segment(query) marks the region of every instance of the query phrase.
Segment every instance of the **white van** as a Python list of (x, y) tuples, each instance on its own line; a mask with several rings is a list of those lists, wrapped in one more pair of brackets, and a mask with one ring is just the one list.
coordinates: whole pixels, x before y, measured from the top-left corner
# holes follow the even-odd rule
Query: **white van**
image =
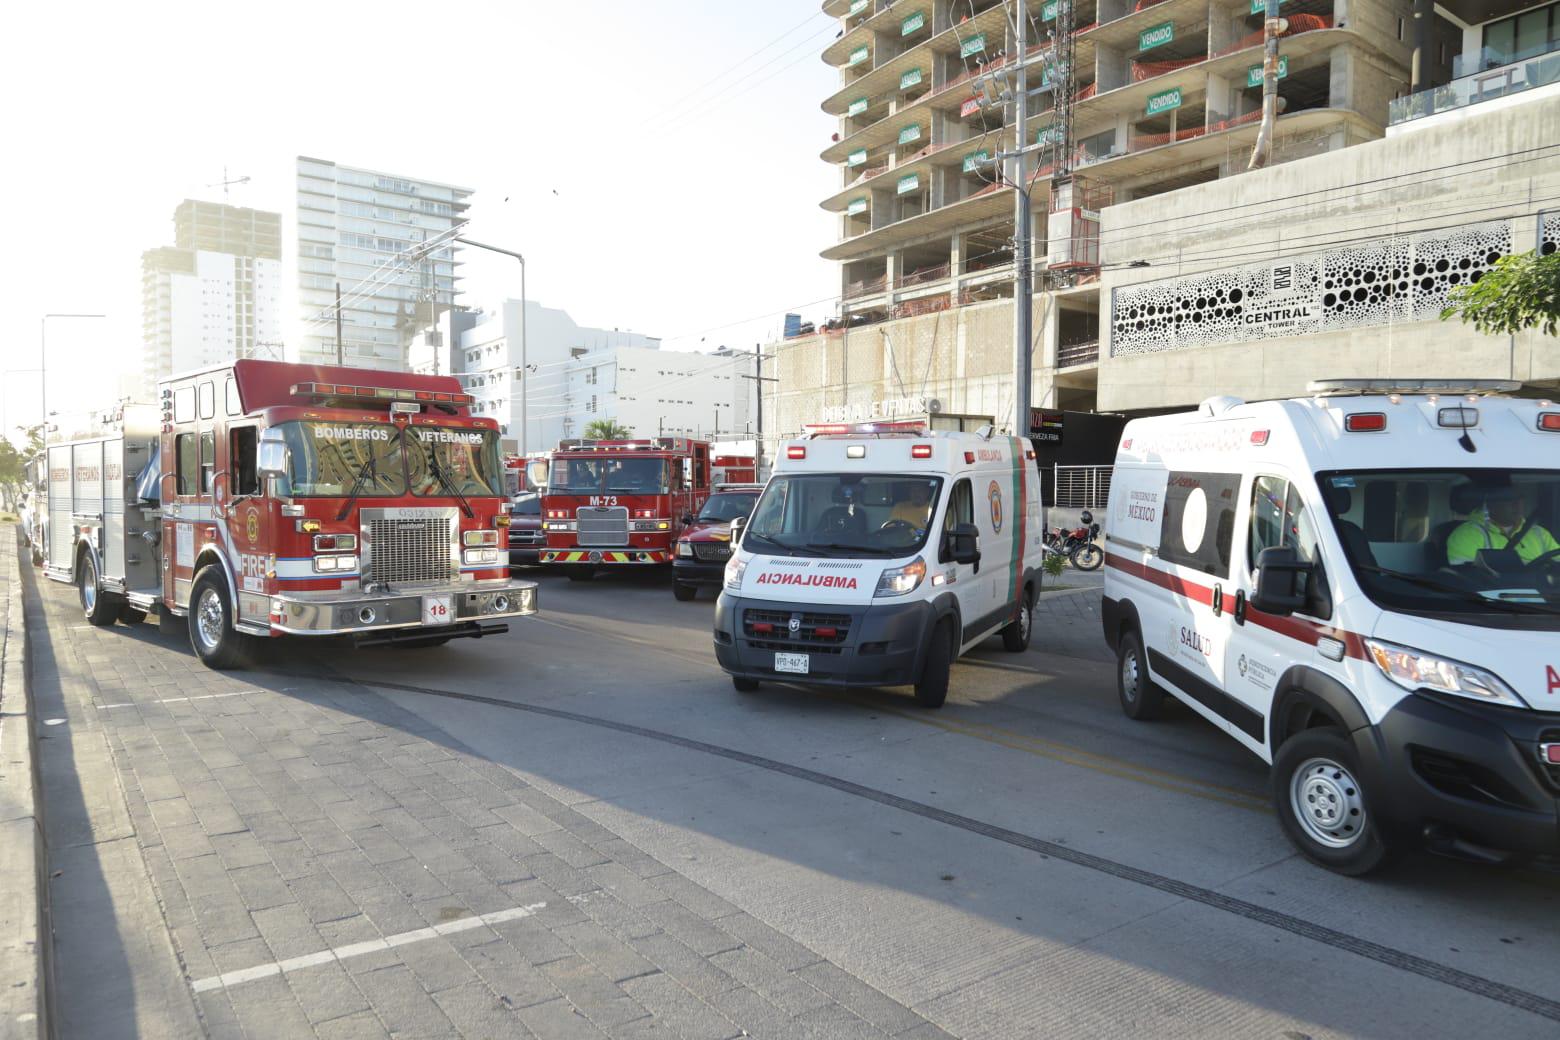
[(1167, 691), (1273, 765), (1273, 804), (1287, 835), (1308, 858), (1344, 874), (1363, 874), (1405, 845), (1423, 841), (1437, 851), (1487, 860), (1560, 850), (1560, 552), (1550, 531), (1560, 530), (1560, 411), (1552, 402), (1501, 397), (1519, 384), (1478, 381), (1337, 381), (1312, 384), (1313, 398), (1248, 404), (1226, 396), (1205, 401), (1198, 412), (1133, 421), (1123, 430), (1110, 494), (1103, 610), (1105, 637), (1117, 653), (1120, 705), (1132, 719), (1152, 718)]
[(931, 431), (918, 422), (811, 427), (810, 435), (787, 444), (749, 521), (733, 523), (736, 550), (728, 563), (714, 621), (715, 654), (738, 690), (754, 690), (763, 679), (852, 686), (914, 685), (917, 702), (938, 708), (945, 700), (952, 660), (998, 631), (1008, 651), (1023, 651), (1029, 644), (1033, 603), (1040, 590), (1043, 525), (1033, 450), (1022, 440), (980, 432)]

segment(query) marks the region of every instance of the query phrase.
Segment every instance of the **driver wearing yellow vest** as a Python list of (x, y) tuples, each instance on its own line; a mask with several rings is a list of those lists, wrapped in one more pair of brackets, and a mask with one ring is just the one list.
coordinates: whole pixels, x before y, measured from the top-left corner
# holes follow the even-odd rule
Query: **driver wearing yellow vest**
[(900, 488), (889, 519), (903, 521), (920, 533), (928, 527), (931, 511), (931, 488), (926, 481), (916, 481)]
[(1446, 544), (1449, 564), (1460, 565), (1474, 563), (1480, 550), (1512, 548), (1523, 563), (1530, 563), (1542, 556), (1560, 549), (1560, 545), (1546, 528), (1537, 524), (1529, 525), (1516, 545), (1509, 545), (1510, 540), (1524, 525), (1526, 507), (1520, 488), (1502, 487), (1489, 491), (1486, 501), (1486, 518), (1482, 520), (1474, 516), (1453, 531)]

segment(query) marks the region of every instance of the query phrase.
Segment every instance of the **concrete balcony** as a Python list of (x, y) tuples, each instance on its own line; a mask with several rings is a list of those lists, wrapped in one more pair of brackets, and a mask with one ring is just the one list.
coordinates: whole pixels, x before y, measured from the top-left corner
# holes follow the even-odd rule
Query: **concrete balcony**
[(1389, 127), (1548, 87), (1560, 96), (1560, 41), (1555, 41), (1531, 56), (1457, 78), (1446, 84), (1390, 101), (1389, 108)]

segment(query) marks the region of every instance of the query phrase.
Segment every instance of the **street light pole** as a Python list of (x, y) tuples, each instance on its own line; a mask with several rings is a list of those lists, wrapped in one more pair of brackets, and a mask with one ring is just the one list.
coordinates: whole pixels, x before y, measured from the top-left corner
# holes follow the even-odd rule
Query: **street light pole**
[(42, 414), (41, 421), (47, 434), (48, 409), (47, 404), (47, 368), (46, 341), (47, 323), (49, 319), (97, 319), (106, 318), (105, 314), (71, 313), (47, 313), (42, 316), (40, 324), (40, 403)]
[(522, 383), (520, 405), (521, 428), (519, 441), (520, 455), (524, 458), (528, 453), (528, 415), (529, 373), (527, 353), (527, 320), (526, 263), (524, 256), (519, 252), (479, 242), (460, 236), (455, 236), (454, 241), (476, 248), (512, 257), (520, 263), (521, 273), (521, 314), (520, 318)]

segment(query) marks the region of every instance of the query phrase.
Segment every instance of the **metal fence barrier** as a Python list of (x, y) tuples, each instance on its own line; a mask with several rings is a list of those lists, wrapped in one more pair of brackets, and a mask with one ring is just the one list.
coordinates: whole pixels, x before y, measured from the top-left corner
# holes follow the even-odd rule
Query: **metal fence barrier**
[(1107, 465), (1085, 466), (1054, 465), (1054, 500), (1052, 504), (1057, 508), (1102, 511), (1106, 508), (1107, 504), (1113, 467)]

